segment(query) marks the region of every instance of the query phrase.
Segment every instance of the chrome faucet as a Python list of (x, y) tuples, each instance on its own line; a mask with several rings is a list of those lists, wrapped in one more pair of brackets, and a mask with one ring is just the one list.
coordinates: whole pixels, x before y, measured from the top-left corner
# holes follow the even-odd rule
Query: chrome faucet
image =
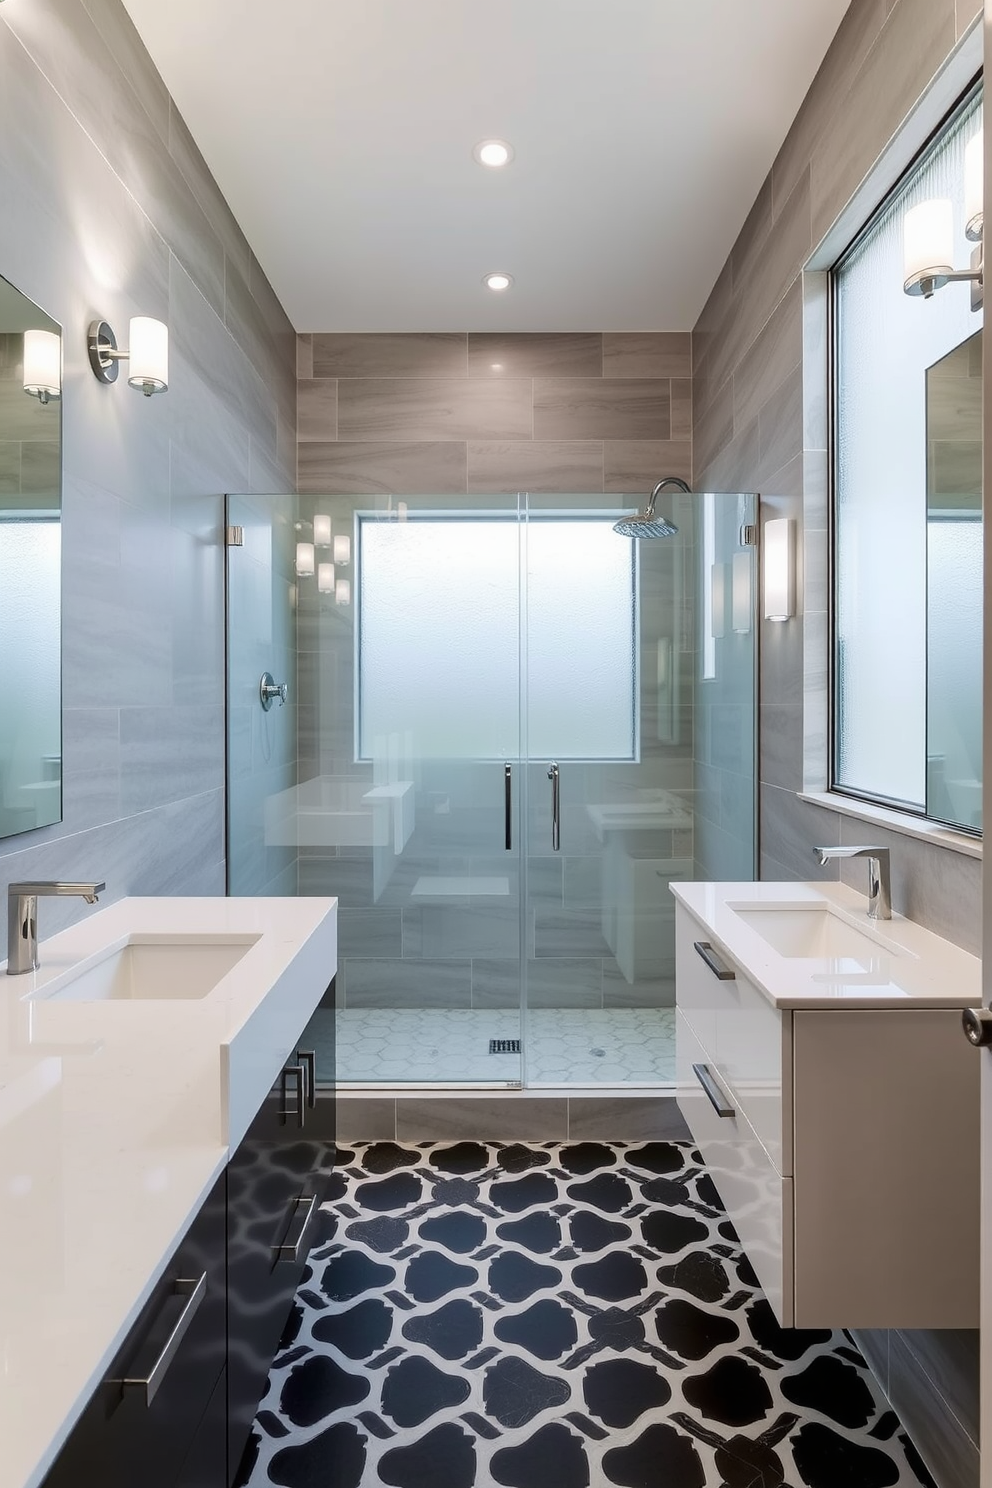
[(840, 847), (815, 847), (813, 851), (822, 866), (832, 859), (865, 857), (868, 861), (869, 888), (867, 916), (873, 919), (891, 919), (890, 853), (888, 848), (869, 846)]
[(89, 904), (97, 903), (99, 893), (104, 891), (106, 886), (104, 882), (79, 882), (40, 881), (12, 883), (8, 886), (8, 950), (7, 975), (17, 975), (27, 973), (38, 968), (37, 901), (39, 896), (80, 896)]

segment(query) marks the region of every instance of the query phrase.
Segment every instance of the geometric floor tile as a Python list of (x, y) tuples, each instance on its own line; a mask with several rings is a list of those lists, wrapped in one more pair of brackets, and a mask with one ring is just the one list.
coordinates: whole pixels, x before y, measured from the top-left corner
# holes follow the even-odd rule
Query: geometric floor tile
[(932, 1488), (932, 1480), (850, 1339), (841, 1332), (780, 1330), (708, 1181), (690, 1142), (356, 1144), (339, 1152), (334, 1237), (312, 1255), (255, 1422), (239, 1483), (258, 1488), (663, 1488)]

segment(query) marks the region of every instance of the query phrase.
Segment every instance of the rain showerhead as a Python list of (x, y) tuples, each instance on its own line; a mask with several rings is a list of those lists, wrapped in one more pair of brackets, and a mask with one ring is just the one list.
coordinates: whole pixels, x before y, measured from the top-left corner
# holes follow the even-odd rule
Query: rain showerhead
[(663, 479), (656, 484), (651, 493), (643, 513), (623, 518), (614, 524), (613, 530), (620, 535), (636, 539), (668, 537), (676, 535), (678, 529), (670, 520), (655, 515), (655, 506), (659, 492), (667, 486), (673, 485), (685, 493), (689, 493), (690, 489), (685, 481), (676, 477), (668, 477)]

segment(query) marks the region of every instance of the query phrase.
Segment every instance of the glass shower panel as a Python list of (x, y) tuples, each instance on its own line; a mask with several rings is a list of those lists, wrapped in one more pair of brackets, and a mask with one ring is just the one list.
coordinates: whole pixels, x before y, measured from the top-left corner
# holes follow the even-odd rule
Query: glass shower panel
[(301, 893), (335, 895), (339, 901), (339, 970), (336, 984), (338, 1081), (354, 1084), (519, 1084), (520, 1080), (521, 928), (519, 871), (520, 545), (517, 498), (389, 498), (301, 496), (303, 532), (328, 538), (324, 581), (301, 586), (299, 603), (301, 731), (298, 789), (308, 822), (300, 863)]
[[(668, 511), (680, 529), (675, 538), (635, 542), (611, 530), (619, 515), (640, 504), (637, 496), (530, 496), (526, 523), (528, 647), (525, 746), (527, 753), (527, 919), (528, 923), (526, 1084), (539, 1086), (654, 1085), (674, 1080), (674, 911), (667, 884), (692, 873), (692, 499), (675, 492)], [(583, 535), (573, 561), (555, 540), (571, 528)], [(557, 645), (569, 659), (556, 667), (543, 662)]]

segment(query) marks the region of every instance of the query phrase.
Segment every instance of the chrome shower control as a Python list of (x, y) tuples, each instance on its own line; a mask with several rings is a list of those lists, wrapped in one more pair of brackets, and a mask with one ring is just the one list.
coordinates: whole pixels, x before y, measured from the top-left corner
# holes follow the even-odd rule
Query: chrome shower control
[(262, 673), (259, 684), (259, 700), (264, 711), (268, 712), (277, 698), (281, 706), (285, 704), (288, 697), (288, 683), (277, 684), (269, 671)]
[(976, 1047), (987, 1047), (992, 1045), (992, 1009), (985, 1008), (969, 1009), (962, 1010), (962, 1025), (967, 1039)]

